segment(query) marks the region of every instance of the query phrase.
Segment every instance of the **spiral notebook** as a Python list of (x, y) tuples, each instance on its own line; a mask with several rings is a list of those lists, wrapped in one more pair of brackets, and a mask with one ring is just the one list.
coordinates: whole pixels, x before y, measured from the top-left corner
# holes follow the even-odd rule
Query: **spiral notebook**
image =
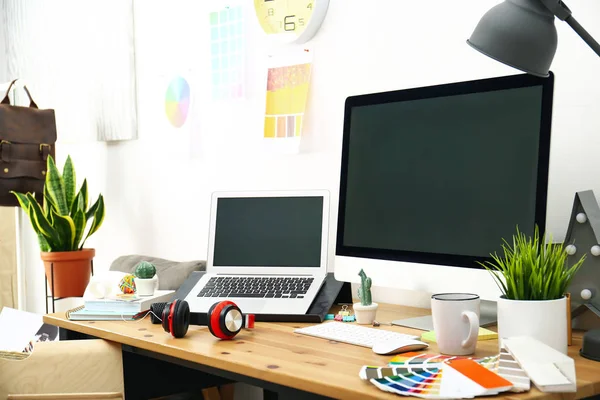
[(99, 312), (112, 311), (119, 313), (137, 313), (145, 310), (149, 310), (151, 305), (156, 302), (169, 302), (172, 298), (175, 292), (174, 290), (156, 290), (153, 296), (125, 295), (101, 299), (89, 298), (84, 299), (84, 305), (86, 310)]

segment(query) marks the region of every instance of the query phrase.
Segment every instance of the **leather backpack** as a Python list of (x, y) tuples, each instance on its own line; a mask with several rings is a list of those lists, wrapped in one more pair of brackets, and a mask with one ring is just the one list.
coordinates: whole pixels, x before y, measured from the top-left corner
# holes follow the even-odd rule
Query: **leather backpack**
[(24, 88), (30, 102), (28, 107), (10, 105), (9, 93), (16, 80), (13, 80), (0, 104), (0, 206), (19, 206), (15, 195), (9, 192), (14, 191), (24, 193), (30, 192), (35, 194), (35, 198), (42, 204), (44, 187), (48, 156), (55, 157), (55, 144), (57, 137), (54, 109), (39, 109), (25, 85)]

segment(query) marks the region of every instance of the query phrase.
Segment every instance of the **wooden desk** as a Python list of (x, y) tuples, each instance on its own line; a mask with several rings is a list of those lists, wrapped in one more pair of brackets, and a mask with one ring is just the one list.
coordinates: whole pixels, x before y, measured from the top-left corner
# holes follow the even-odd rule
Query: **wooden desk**
[[(253, 331), (242, 331), (233, 341), (221, 341), (211, 335), (206, 327), (192, 326), (184, 339), (173, 339), (158, 325), (152, 325), (148, 318), (138, 322), (106, 321), (80, 322), (67, 320), (63, 312), (44, 316), (44, 322), (69, 330), (120, 343), (124, 349), (164, 360), (228, 379), (263, 387), (268, 398), (276, 398), (275, 392), (283, 399), (300, 398), (320, 398), (325, 397), (347, 399), (400, 399), (397, 395), (385, 393), (357, 376), (362, 365), (385, 366), (391, 357), (375, 355), (370, 349), (341, 343), (336, 343), (293, 333), (293, 329), (312, 324), (292, 323), (257, 323)], [(529, 393), (513, 394), (496, 398), (549, 399), (584, 398), (600, 393), (600, 363), (582, 358), (578, 353), (581, 346), (581, 334), (576, 334), (568, 354), (576, 360), (577, 394), (545, 394), (534, 388)], [(381, 304), (377, 316), (380, 322), (428, 314), (428, 310)], [(476, 356), (497, 354), (497, 340), (479, 341)], [(406, 333), (418, 334), (422, 331), (399, 327), (383, 326), (377, 329), (388, 329)], [(437, 347), (433, 344), (428, 350), (436, 353)]]

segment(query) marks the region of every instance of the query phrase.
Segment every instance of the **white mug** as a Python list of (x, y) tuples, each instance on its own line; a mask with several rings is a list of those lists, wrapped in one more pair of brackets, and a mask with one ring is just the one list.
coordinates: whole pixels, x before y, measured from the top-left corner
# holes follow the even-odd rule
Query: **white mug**
[(479, 330), (480, 300), (479, 296), (475, 294), (463, 293), (443, 293), (432, 295), (431, 304), (434, 331), (439, 350), (442, 354), (451, 355), (469, 355), (475, 353)]

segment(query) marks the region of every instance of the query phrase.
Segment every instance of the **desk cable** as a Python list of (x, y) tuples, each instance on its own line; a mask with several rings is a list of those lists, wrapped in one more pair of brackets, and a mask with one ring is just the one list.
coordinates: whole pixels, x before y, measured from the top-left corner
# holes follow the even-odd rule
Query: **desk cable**
[(139, 322), (143, 320), (149, 315), (151, 314), (160, 321), (162, 322), (162, 321), (161, 317), (160, 317), (150, 310), (146, 311), (148, 312), (141, 312), (133, 316), (133, 321), (131, 320), (126, 320), (123, 315), (121, 315), (121, 319), (126, 322)]

